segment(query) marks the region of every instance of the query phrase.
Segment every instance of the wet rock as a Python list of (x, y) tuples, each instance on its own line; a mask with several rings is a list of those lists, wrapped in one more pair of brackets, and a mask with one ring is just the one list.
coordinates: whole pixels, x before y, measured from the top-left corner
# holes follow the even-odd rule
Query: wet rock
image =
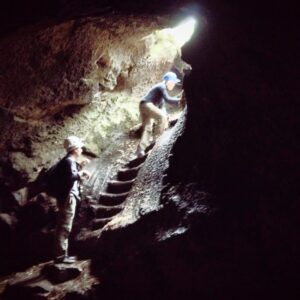
[(52, 283), (56, 284), (64, 282), (73, 279), (77, 277), (81, 274), (82, 270), (80, 267), (74, 266), (68, 266), (64, 264), (57, 264), (53, 265), (49, 265), (45, 267), (42, 271), (42, 272)]

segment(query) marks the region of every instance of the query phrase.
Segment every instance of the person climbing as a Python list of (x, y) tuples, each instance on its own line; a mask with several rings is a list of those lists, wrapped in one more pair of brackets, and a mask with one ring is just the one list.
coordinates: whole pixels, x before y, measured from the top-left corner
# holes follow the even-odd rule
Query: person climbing
[(141, 100), (139, 105), (140, 115), (142, 122), (142, 134), (141, 139), (137, 148), (136, 155), (138, 157), (144, 156), (146, 147), (150, 144), (150, 139), (152, 134), (153, 128), (153, 122), (156, 122), (155, 130), (153, 138), (153, 141), (155, 141), (157, 137), (161, 135), (168, 126), (168, 118), (165, 106), (165, 102), (169, 103), (173, 105), (179, 105), (182, 96), (182, 92), (178, 95), (172, 98), (167, 92), (173, 90), (176, 84), (180, 82), (177, 76), (174, 72), (167, 72), (163, 77), (163, 81), (153, 86)]
[(80, 199), (80, 193), (79, 184), (82, 179), (87, 179), (91, 176), (86, 170), (82, 170), (83, 166), (90, 161), (86, 159), (80, 161), (82, 152), (82, 148), (84, 145), (81, 139), (76, 136), (70, 136), (64, 140), (64, 147), (67, 153), (67, 155), (57, 164), (55, 172), (55, 184), (53, 184), (53, 188), (49, 185), (52, 190), (48, 192), (57, 198), (59, 213), (55, 235), (55, 263), (72, 263), (76, 261), (76, 256), (68, 256), (68, 244), (69, 236), (71, 232), (77, 204)]

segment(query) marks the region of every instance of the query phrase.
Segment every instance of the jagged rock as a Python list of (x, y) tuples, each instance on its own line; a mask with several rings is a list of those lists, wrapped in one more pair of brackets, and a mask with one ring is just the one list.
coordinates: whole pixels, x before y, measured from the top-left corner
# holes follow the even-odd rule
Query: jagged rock
[[(141, 17), (137, 16), (124, 17), (116, 15), (65, 21), (47, 26), (37, 25), (1, 39), (0, 44), (1, 53), (0, 61), (3, 68), (0, 92), (0, 108), (12, 117), (1, 125), (3, 134), (0, 147), (4, 155), (1, 159), (11, 170), (15, 170), (23, 180), (34, 179), (41, 167), (46, 166), (63, 155), (62, 141), (68, 135), (75, 132), (86, 139), (88, 154), (96, 156), (114, 140), (113, 133), (128, 130), (138, 121), (138, 101), (147, 88), (161, 79), (162, 74), (174, 66), (181, 70), (186, 64), (180, 60), (178, 45), (163, 40), (157, 34), (157, 30), (170, 25), (167, 19), (145, 16)], [(12, 76), (18, 84), (18, 89), (11, 81)], [(156, 46), (161, 46), (162, 51), (158, 53)], [(169, 48), (168, 54), (162, 49)]]
[(56, 264), (54, 265), (47, 265), (42, 271), (42, 272), (46, 277), (48, 279), (53, 283), (56, 284), (64, 282), (73, 279), (77, 277), (81, 274), (82, 270), (80, 267), (74, 266), (67, 266), (64, 264)]
[(41, 278), (34, 278), (32, 279), (33, 283), (29, 280), (27, 281), (19, 282), (8, 284), (5, 290), (4, 295), (4, 299), (10, 300), (21, 299), (36, 300), (41, 299), (47, 299), (48, 294), (51, 292), (53, 287), (48, 281)]
[(0, 214), (0, 228), (1, 236), (6, 236), (7, 234), (11, 234), (15, 228), (16, 225), (18, 221), (16, 217), (12, 215), (1, 213)]
[[(64, 299), (68, 293), (72, 293), (79, 294), (83, 296), (90, 296), (92, 297), (87, 299), (95, 299), (94, 294), (95, 289), (99, 283), (99, 280), (90, 274), (90, 261), (86, 260), (82, 260), (70, 265), (61, 266), (65, 268), (70, 268), (74, 270), (68, 273), (70, 274), (62, 274), (62, 271), (58, 270), (50, 270), (53, 262), (50, 262), (34, 265), (22, 272), (13, 273), (5, 278), (1, 277), (0, 284), (0, 298), (6, 300), (29, 299), (27, 300), (46, 299)], [(47, 277), (48, 273), (51, 278), (54, 277), (54, 282), (51, 282)], [(78, 273), (78, 269), (80, 269), (80, 273), (76, 278), (74, 273)], [(74, 278), (66, 281), (60, 281), (68, 278)], [(61, 265), (57, 265), (58, 268)]]
[[(199, 26), (195, 36), (182, 53), (193, 66), (193, 71), (184, 83), (188, 104), (185, 115), (175, 127), (183, 129), (170, 136), (164, 135), (158, 147), (154, 147), (140, 173), (139, 177), (123, 211), (106, 226), (104, 232), (98, 231), (92, 236), (97, 243), (92, 244), (94, 272), (103, 280), (103, 289), (98, 290), (100, 297), (122, 296), (130, 300), (136, 295), (141, 299), (245, 299), (299, 299), (299, 293), (299, 174), (299, 135), (298, 131), (299, 71), (298, 65), (299, 45), (296, 38), (298, 31), (296, 9), (288, 2), (281, 5), (264, 1), (250, 1), (236, 2), (233, 6), (232, 1), (203, 0), (199, 9)], [(126, 66), (122, 75), (118, 64), (112, 62), (111, 53), (106, 52), (92, 62), (103, 68), (105, 79), (100, 73), (101, 87), (108, 91), (115, 86), (121, 88), (131, 72), (131, 66)], [(10, 143), (16, 153), (9, 156), (21, 173), (23, 166), (22, 162), (31, 155), (32, 144), (25, 139), (20, 139), (20, 143)], [(29, 132), (22, 123), (17, 129), (2, 132)], [(141, 67), (147, 61), (142, 61), (134, 66)], [(120, 74), (120, 86), (115, 84), (119, 82), (116, 74)], [(79, 22), (72, 32), (78, 32)], [(114, 66), (113, 70), (107, 68), (108, 63)], [(155, 1), (160, 9), (162, 1)], [(122, 29), (119, 36), (126, 35)], [(198, 5), (192, 7), (198, 12)]]

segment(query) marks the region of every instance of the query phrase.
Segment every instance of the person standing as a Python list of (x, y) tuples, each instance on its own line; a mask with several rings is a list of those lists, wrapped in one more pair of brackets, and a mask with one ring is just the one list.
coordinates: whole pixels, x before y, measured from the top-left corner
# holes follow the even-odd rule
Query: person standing
[(57, 165), (55, 173), (55, 183), (52, 188), (51, 194), (56, 197), (59, 210), (58, 218), (55, 235), (55, 263), (72, 263), (76, 261), (76, 257), (68, 255), (69, 237), (72, 229), (77, 203), (80, 199), (80, 195), (79, 184), (82, 179), (88, 179), (90, 176), (89, 172), (82, 169), (85, 164), (90, 161), (86, 159), (79, 162), (82, 152), (82, 148), (84, 145), (80, 138), (74, 136), (70, 136), (64, 140), (64, 147), (67, 153), (67, 154)]
[(142, 122), (142, 135), (136, 152), (136, 156), (139, 157), (145, 155), (145, 150), (148, 145), (152, 136), (153, 126), (153, 122), (156, 122), (155, 130), (153, 140), (155, 141), (157, 137), (161, 135), (168, 126), (168, 118), (165, 106), (165, 102), (174, 105), (178, 105), (181, 99), (181, 95), (173, 97), (168, 94), (168, 91), (172, 91), (177, 83), (181, 82), (180, 81), (177, 76), (174, 72), (167, 72), (163, 77), (163, 81), (153, 86), (141, 100), (139, 106), (140, 115)]

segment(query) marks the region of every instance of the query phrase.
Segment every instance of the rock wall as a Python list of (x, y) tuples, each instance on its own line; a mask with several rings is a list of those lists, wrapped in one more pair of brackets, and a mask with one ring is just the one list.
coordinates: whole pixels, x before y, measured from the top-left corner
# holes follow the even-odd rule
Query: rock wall
[(232, 5), (219, 1), (202, 1), (207, 24), (183, 50), (183, 57), (192, 64), (193, 70), (184, 85), (187, 97), (187, 114), (179, 131), (173, 133), (162, 145), (173, 145), (169, 154), (165, 152), (165, 147), (157, 148), (152, 152), (146, 169), (142, 169), (141, 176), (128, 199), (127, 215), (121, 214), (106, 229), (99, 238), (96, 257), (93, 262), (94, 272), (104, 281), (99, 295), (124, 295), (131, 297), (190, 299), (239, 299), (298, 298), (299, 240), (296, 228), (299, 228), (299, 207), (298, 196), (299, 163), (297, 139), (299, 132), (297, 127), (299, 91), (297, 81), (299, 71), (296, 64), (299, 48), (294, 37), (296, 28), (292, 5), (282, 6), (251, 2)]
[(41, 166), (50, 164), (59, 156), (63, 154), (61, 143), (66, 136), (76, 134), (85, 139), (89, 148), (96, 153), (100, 153), (114, 138), (114, 134), (128, 131), (130, 127), (138, 123), (138, 102), (149, 86), (161, 79), (162, 74), (174, 66), (181, 71), (188, 65), (180, 60), (180, 49), (177, 45), (168, 43), (160, 38), (157, 32), (171, 24), (166, 18), (125, 16), (116, 16), (90, 17), (58, 23), (35, 25), (18, 31), (2, 39), (0, 45), (1, 84), (0, 89), (1, 128), (3, 133), (0, 145), (1, 151), (5, 154), (1, 157), (2, 173), (7, 169), (17, 171), (25, 180), (34, 178)]
[[(175, 130), (154, 150), (146, 163), (122, 213), (97, 236), (96, 243), (88, 246), (94, 249), (93, 271), (101, 280), (98, 296), (116, 298), (122, 296), (129, 299), (196, 299), (299, 299), (298, 280), (299, 256), (299, 212), (298, 189), (299, 174), (298, 119), (298, 100), (299, 96), (297, 58), (299, 51), (295, 38), (297, 32), (295, 7), (274, 2), (270, 5), (262, 1), (246, 1), (239, 3), (201, 0), (207, 24), (186, 47), (183, 52), (184, 56), (193, 67), (193, 71), (184, 84), (188, 102), (187, 109)], [(14, 220), (2, 214), (1, 218), (3, 232), (10, 221), (13, 227)], [(15, 143), (15, 149), (20, 149), (20, 145)]]

